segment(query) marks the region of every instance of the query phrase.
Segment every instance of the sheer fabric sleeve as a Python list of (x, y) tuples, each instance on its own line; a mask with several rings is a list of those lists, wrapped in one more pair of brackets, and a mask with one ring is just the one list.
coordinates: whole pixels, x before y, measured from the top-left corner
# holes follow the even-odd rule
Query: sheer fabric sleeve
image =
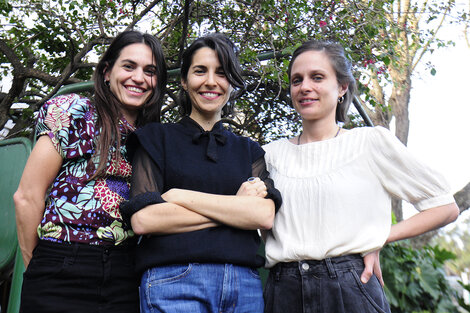
[(161, 191), (163, 187), (163, 177), (158, 167), (143, 147), (139, 146), (134, 153), (132, 163), (132, 172), (130, 194), (130, 200), (123, 202), (120, 207), (121, 213), (125, 222), (130, 226), (131, 225), (130, 220), (133, 214), (147, 206), (153, 204), (166, 202), (161, 198)]
[(265, 160), (263, 155), (255, 161), (252, 165), (252, 177), (259, 177), (265, 184), (267, 188), (267, 194), (266, 198), (273, 200), (275, 204), (275, 211), (278, 211), (282, 203), (282, 198), (280, 192), (276, 189), (274, 185), (274, 181), (269, 177), (269, 173), (267, 170)]
[(455, 202), (446, 181), (439, 173), (420, 162), (410, 152), (395, 136), (386, 129), (382, 127), (375, 127), (371, 130), (370, 147), (371, 166), (384, 187), (390, 194), (400, 199), (405, 200), (413, 204), (419, 211)]

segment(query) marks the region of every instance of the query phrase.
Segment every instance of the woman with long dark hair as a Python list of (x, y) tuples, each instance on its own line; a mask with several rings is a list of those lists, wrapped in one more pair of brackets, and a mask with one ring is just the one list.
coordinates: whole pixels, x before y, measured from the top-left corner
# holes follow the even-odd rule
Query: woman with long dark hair
[(134, 171), (131, 190), (132, 199), (121, 207), (124, 215), (130, 218), (134, 232), (143, 235), (137, 249), (137, 269), (143, 273), (140, 290), (142, 312), (263, 312), (262, 288), (260, 278), (256, 268), (263, 265), (264, 261), (257, 253), (260, 241), (257, 229), (271, 229), (276, 206), (281, 200), (278, 192), (274, 189), (265, 169), (264, 152), (258, 144), (245, 137), (237, 136), (223, 126), (221, 118), (230, 111), (229, 101), (235, 89), (243, 89), (244, 83), (233, 43), (222, 34), (213, 34), (195, 40), (184, 52), (181, 70), (181, 80), (184, 91), (181, 121), (173, 124), (150, 124), (137, 131), (130, 141), (132, 151), (136, 151), (133, 160)]
[(134, 270), (134, 234), (129, 226), (125, 225), (119, 210), (120, 202), (129, 198), (129, 186), (132, 169), (127, 157), (125, 142), (129, 134), (137, 128), (149, 122), (158, 122), (166, 83), (166, 67), (161, 45), (154, 36), (134, 31), (125, 31), (116, 37), (101, 58), (94, 73), (94, 97), (90, 99), (74, 94), (55, 97), (47, 102), (40, 110), (36, 127), (37, 141), (25, 167), (18, 189), (14, 196), (17, 216), (18, 236), (26, 270), (24, 277), (20, 312), (111, 312), (139, 312), (138, 278)]

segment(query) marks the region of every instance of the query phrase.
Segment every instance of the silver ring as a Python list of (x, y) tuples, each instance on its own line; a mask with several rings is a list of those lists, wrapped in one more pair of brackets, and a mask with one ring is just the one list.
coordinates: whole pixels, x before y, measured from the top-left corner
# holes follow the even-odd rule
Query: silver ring
[(246, 180), (249, 182), (251, 182), (255, 180), (255, 177), (251, 177)]

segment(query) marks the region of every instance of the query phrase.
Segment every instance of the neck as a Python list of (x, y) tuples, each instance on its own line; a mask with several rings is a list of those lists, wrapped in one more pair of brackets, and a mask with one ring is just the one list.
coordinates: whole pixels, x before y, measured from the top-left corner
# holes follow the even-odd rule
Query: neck
[(206, 131), (210, 131), (217, 122), (221, 120), (221, 118), (220, 114), (215, 114), (210, 116), (206, 116), (192, 112), (190, 112), (192, 113), (188, 116), (196, 122)]
[(132, 111), (132, 112), (124, 110), (123, 109), (122, 114), (125, 119), (130, 125), (135, 126), (135, 124), (137, 117), (138, 113)]
[(335, 137), (338, 133), (339, 127), (335, 121), (311, 121), (303, 120), (302, 123), (303, 128), (301, 137), (301, 143), (305, 143), (330, 139)]

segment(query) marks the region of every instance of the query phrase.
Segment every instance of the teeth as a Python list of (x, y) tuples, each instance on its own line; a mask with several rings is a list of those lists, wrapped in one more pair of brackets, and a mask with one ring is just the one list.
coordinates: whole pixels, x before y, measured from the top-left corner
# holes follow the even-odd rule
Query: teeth
[(219, 95), (216, 93), (205, 92), (201, 94), (204, 96), (209, 97), (216, 97)]
[(143, 92), (143, 89), (136, 87), (134, 87), (130, 86), (126, 88), (130, 91), (139, 92)]

